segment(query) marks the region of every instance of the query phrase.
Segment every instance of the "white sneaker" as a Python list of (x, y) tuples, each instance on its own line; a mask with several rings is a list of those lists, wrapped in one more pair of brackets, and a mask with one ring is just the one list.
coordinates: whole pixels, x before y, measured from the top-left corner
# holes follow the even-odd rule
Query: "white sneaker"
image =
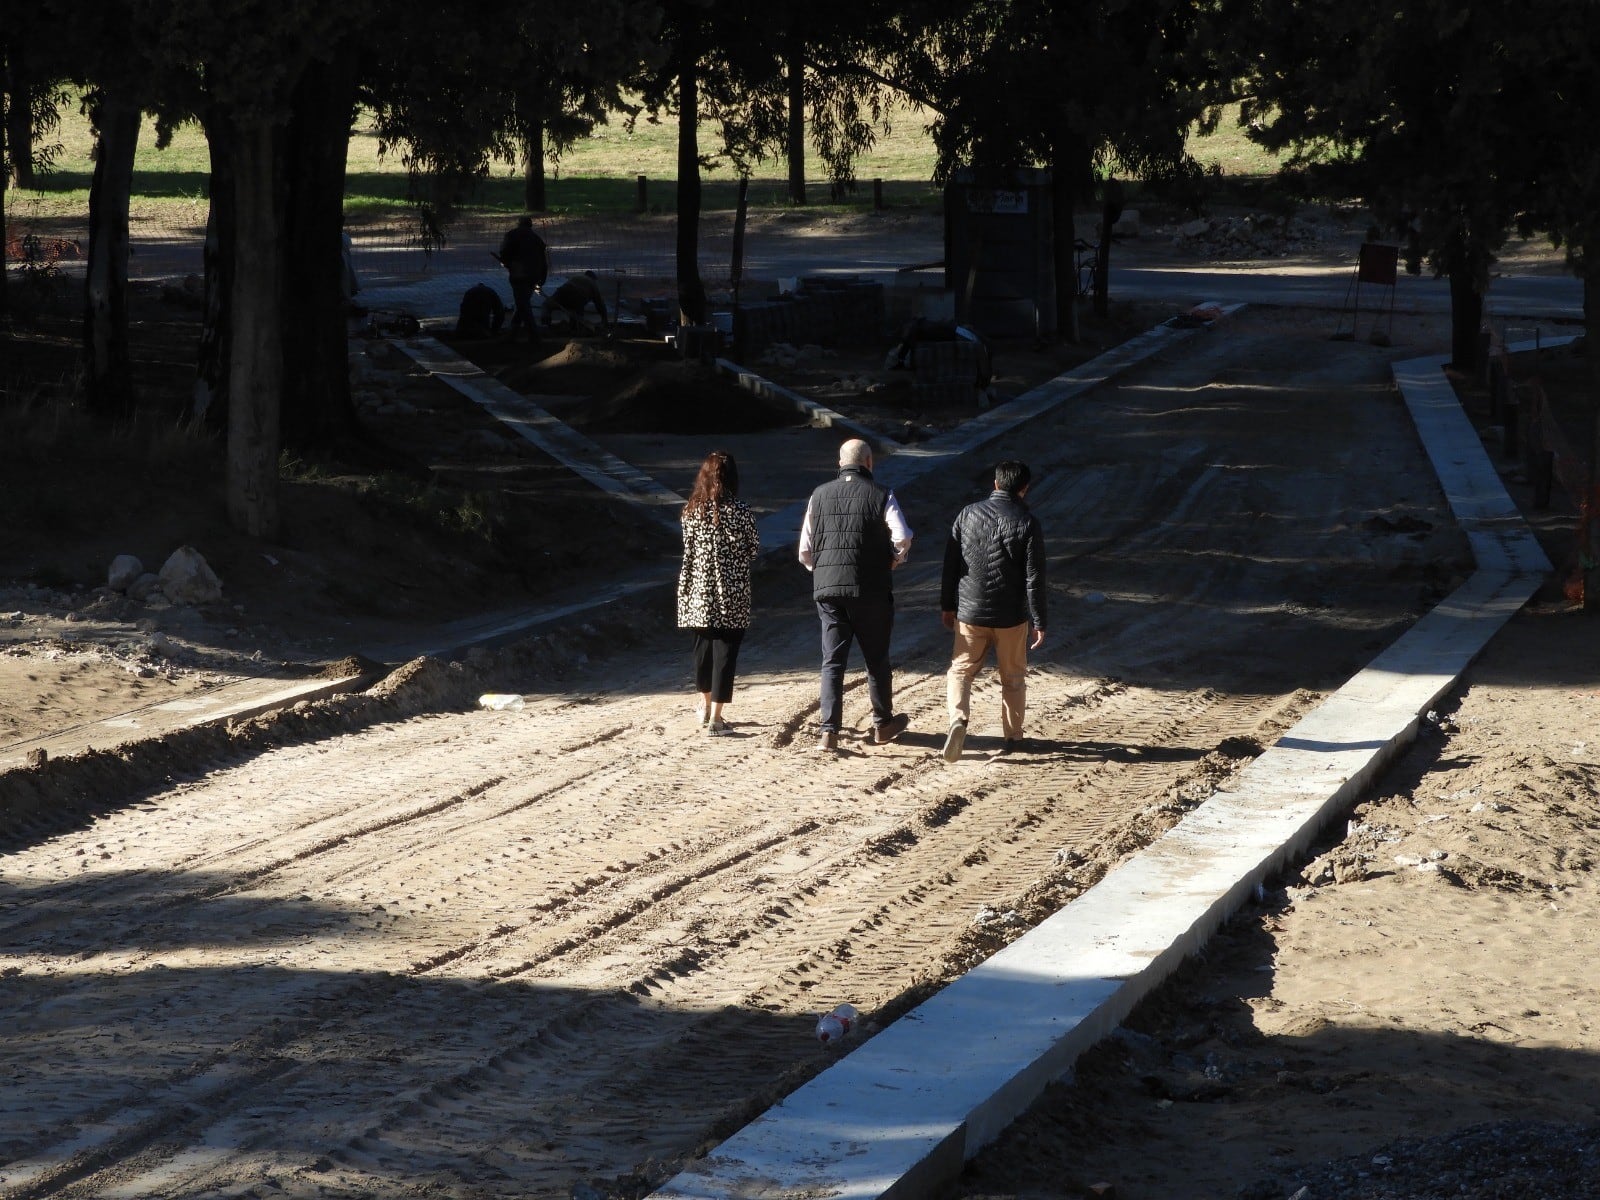
[(958, 719), (951, 724), (943, 749), (943, 757), (946, 762), (954, 763), (960, 759), (967, 730), (967, 722)]

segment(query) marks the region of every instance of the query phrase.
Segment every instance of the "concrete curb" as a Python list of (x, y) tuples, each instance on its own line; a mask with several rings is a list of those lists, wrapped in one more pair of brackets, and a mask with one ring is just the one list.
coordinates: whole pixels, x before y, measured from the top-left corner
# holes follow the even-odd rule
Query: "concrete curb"
[(1421, 717), (1537, 588), (1551, 566), (1507, 495), (1435, 358), (1396, 364), (1393, 372), (1455, 515), (1465, 529), (1480, 570), (1244, 770), (1233, 784), (1060, 912), (850, 1053), (653, 1194), (683, 1200), (773, 1200), (777, 1197), (918, 1197), (934, 1194), (1084, 1052), (1111, 1031), (1269, 877), (1293, 859), (1415, 738)]
[(789, 408), (807, 417), (813, 425), (845, 430), (868, 442), (881, 457), (903, 449), (902, 443), (826, 407), (724, 358), (718, 358), (713, 361), (716, 371), (731, 376), (740, 387), (756, 395)]
[(332, 679), (292, 682), (276, 679), (248, 678), (181, 698), (139, 708), (122, 715), (14, 743), (0, 750), (0, 778), (13, 770), (27, 768), (29, 756), (41, 751), (51, 760), (96, 749), (114, 749), (132, 742), (215, 723), (246, 719), (298, 703), (363, 689), (375, 681), (375, 673), (362, 673)]
[(683, 498), (582, 435), (545, 410), (430, 337), (422, 336), (392, 342), (405, 354), (456, 391), (480, 405), (497, 420), (601, 490), (639, 503), (651, 518), (677, 528), (677, 514)]
[[(1164, 325), (1153, 328), (1002, 405), (987, 410), (959, 426), (925, 442), (900, 446), (893, 455), (876, 464), (874, 479), (892, 488), (903, 487), (958, 457), (973, 452), (1015, 429), (1202, 331), (1205, 326), (1178, 328)], [(763, 546), (796, 547), (806, 507), (803, 501), (770, 514), (758, 523)], [(1237, 312), (1242, 306), (1218, 306), (1223, 318)]]

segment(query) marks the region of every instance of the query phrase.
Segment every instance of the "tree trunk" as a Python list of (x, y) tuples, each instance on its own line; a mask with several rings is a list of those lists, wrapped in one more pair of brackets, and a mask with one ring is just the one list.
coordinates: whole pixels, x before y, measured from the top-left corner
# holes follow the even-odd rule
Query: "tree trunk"
[(546, 187), (544, 121), (536, 118), (527, 122), (523, 137), (524, 171), (524, 208), (530, 212), (544, 212), (547, 207)]
[(1443, 243), (1438, 261), (1449, 282), (1451, 301), (1451, 367), (1462, 373), (1477, 374), (1484, 366), (1481, 336), (1487, 280), (1494, 256), (1473, 233), (1470, 223), (1459, 222)]
[(1593, 408), (1588, 491), (1584, 512), (1583, 543), (1580, 549), (1583, 578), (1583, 607), (1586, 612), (1600, 612), (1600, 244), (1583, 247), (1582, 259), (1586, 266), (1583, 282), (1583, 307), (1585, 336), (1584, 351), (1593, 382), (1592, 399)]
[(131, 412), (134, 404), (127, 316), (127, 289), (129, 214), (134, 156), (140, 128), (140, 106), (124, 97), (106, 92), (97, 102), (94, 113), (97, 141), (89, 204), (90, 229), (85, 292), (84, 336), (86, 360), (88, 404), (92, 412), (123, 417)]
[(1078, 342), (1080, 335), (1076, 287), (1075, 222), (1075, 205), (1058, 161), (1053, 161), (1051, 166), (1052, 250), (1052, 270), (1059, 330), (1070, 342)]
[(1483, 297), (1477, 285), (1477, 273), (1469, 266), (1464, 265), (1451, 273), (1449, 279), (1451, 302), (1451, 364), (1457, 371), (1470, 374), (1480, 370), (1480, 335), (1483, 311)]
[(1088, 182), (1092, 172), (1091, 159), (1087, 143), (1068, 129), (1058, 127), (1051, 139), (1052, 216), (1055, 235), (1053, 259), (1058, 313), (1063, 315), (1065, 337), (1076, 343), (1081, 337), (1076, 249), (1075, 210), (1081, 201), (1088, 199)]
[[(15, 42), (5, 47), (0, 65), (0, 92), (5, 95), (4, 129), (0, 131), (0, 150), (9, 147), (11, 165), (17, 188), (35, 189), (33, 109), (34, 89), (28, 82), (22, 49)], [(9, 181), (0, 181), (1, 189)], [(0, 152), (0, 161), (4, 161), (5, 155)]]
[(788, 170), (788, 189), (790, 203), (799, 206), (806, 205), (805, 78), (802, 45), (798, 36), (792, 34), (786, 64), (788, 93), (786, 150)]
[(278, 484), (279, 425), (283, 378), (284, 349), (280, 320), (283, 307), (283, 233), (280, 154), (281, 128), (263, 120), (228, 128), (233, 149), (236, 232), (231, 308), (233, 333), (230, 352), (227, 505), (230, 523), (244, 534), (274, 541), (279, 527)]
[[(4, 121), (0, 121), (0, 318), (9, 315), (8, 268), (7, 248), (9, 244), (6, 219), (6, 203), (9, 180), (3, 165), (6, 159), (7, 143)], [(5, 78), (0, 76), (0, 105), (5, 102)], [(0, 72), (7, 65), (0, 59)]]
[(703, 325), (708, 317), (706, 293), (698, 268), (698, 226), (702, 203), (697, 134), (698, 114), (698, 51), (693, 39), (686, 37), (679, 77), (679, 112), (676, 255), (676, 269), (681, 325)]
[(343, 203), (347, 154), (355, 97), (354, 58), (343, 48), (327, 62), (312, 62), (293, 92), (284, 156), (288, 189), (283, 242), (284, 274), (282, 433), (284, 444), (298, 450), (327, 451), (354, 437), (359, 430), (349, 383), (348, 325), (343, 284)]
[(231, 298), (236, 237), (234, 198), (235, 187), (228, 131), (211, 113), (203, 120), (210, 154), (210, 201), (204, 249), (204, 316), (199, 345), (197, 371), (189, 420), (217, 433), (227, 429), (229, 402), (228, 383), (231, 334)]

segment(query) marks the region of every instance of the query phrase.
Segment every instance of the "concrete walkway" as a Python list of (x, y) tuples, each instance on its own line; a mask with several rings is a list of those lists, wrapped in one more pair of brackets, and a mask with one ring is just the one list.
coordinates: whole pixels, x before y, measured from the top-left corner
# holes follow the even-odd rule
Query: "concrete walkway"
[(1420, 720), (1500, 628), (1533, 594), (1552, 567), (1508, 496), (1442, 371), (1444, 358), (1397, 363), (1393, 373), (1457, 520), (1468, 536), (1478, 569), (1468, 581), (1245, 769), (1227, 792), (1217, 794), (1149, 848), (1118, 868), (1069, 906), (850, 1053), (654, 1194), (679, 1200), (767, 1200), (820, 1196), (843, 1199), (930, 1196), (954, 1178), (967, 1158), (998, 1135), (1085, 1051), (1108, 1034), (1268, 878), (1302, 853), (1325, 824), (1348, 808), (1397, 753), (1414, 740)]
[(675, 527), (683, 498), (607, 451), (525, 397), (431, 337), (421, 336), (395, 341), (399, 349), (447, 385), (481, 406), (501, 423), (601, 490), (637, 502), (651, 519)]

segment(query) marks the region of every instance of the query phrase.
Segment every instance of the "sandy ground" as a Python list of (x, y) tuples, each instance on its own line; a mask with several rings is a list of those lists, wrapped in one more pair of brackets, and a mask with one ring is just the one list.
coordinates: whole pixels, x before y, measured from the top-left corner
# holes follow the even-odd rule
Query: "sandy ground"
[[(859, 726), (837, 759), (813, 753), (816, 622), (797, 566), (764, 568), (729, 739), (701, 738), (689, 714), (686, 646), (650, 604), (476, 667), (526, 694), (521, 712), (471, 709), (473, 668), (422, 664), (363, 696), (173, 746), (166, 761), (63, 790), (49, 818), (7, 831), (0, 871), (0, 972), (9, 1020), (0, 1048), (0, 1196), (638, 1196), (831, 1060), (810, 1035), (817, 1013), (849, 999), (875, 1029), (1143, 847), (1444, 595), (1470, 566), (1387, 376), (1387, 360), (1427, 352), (1444, 330), (1408, 317), (1392, 349), (1327, 342), (1323, 320), (1263, 310), (1213, 330), (901, 496), (921, 539), (898, 584), (897, 693), (912, 730), (891, 748), (868, 745), (858, 675), (845, 714)], [(1587, 623), (1551, 598), (1503, 633), (1419, 744), (1301, 873), (1270, 893), (967, 1173), (968, 1196), (1058, 1196), (1109, 1183), (1120, 1197), (1294, 1195), (1298, 1165), (1381, 1148), (1400, 1130), (1438, 1131), (1509, 1116), (1595, 1120), (1591, 865), (1597, 856), (1592, 743), (1600, 663)], [(1030, 740), (1021, 755), (998, 754), (998, 693), (985, 675), (965, 760), (940, 761), (947, 638), (935, 619), (938, 531), (982, 488), (985, 462), (1007, 454), (1028, 458), (1052, 555), (1052, 635), (1030, 673)], [(91, 593), (0, 602), (21, 641), (60, 652), (9, 656), (63, 699), (12, 728), (94, 707), (92, 660), (153, 690), (200, 686), (222, 662), (66, 636), (94, 613)]]
[[(1348, 1194), (1316, 1185), (1305, 1195), (1469, 1195), (1450, 1178), (1461, 1157), (1440, 1141), (1406, 1159), (1391, 1146), (1400, 1137), (1436, 1138), (1485, 1123), (1534, 1122), (1585, 1126), (1591, 1151), (1600, 1133), (1600, 1029), (1593, 1008), (1600, 968), (1591, 950), (1600, 913), (1597, 724), (1600, 718), (1600, 659), (1592, 619), (1540, 603), (1512, 622), (1438, 711), (1438, 719), (1314, 858), (1213, 939), (1202, 962), (1191, 963), (1127, 1022), (1124, 1031), (1081, 1063), (1074, 1086), (1058, 1086), (969, 1169), (960, 1194), (967, 1198), (1087, 1195), (1096, 1183), (1110, 1183), (1121, 1198), (1230, 1197), (1289, 1200), (1326, 1160), (1351, 1159), (1366, 1181)], [(1592, 1162), (1563, 1186), (1471, 1191), (1471, 1195), (1593, 1196), (1600, 1185)], [(1541, 1166), (1579, 1168), (1568, 1153)], [(1398, 1174), (1401, 1190), (1379, 1193)]]

